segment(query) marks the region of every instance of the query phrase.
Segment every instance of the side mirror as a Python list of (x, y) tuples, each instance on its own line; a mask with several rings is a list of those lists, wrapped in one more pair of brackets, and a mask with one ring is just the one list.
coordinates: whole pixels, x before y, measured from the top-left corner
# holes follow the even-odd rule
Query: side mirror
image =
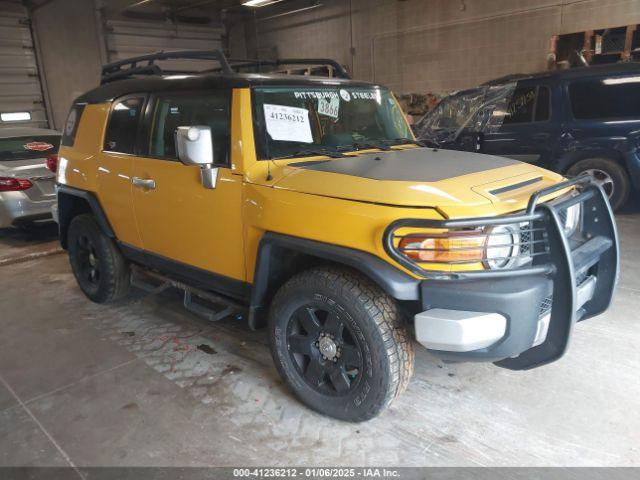
[(210, 126), (181, 126), (176, 129), (176, 148), (178, 157), (181, 162), (187, 165), (201, 165), (213, 164), (213, 150), (211, 132)]
[(218, 168), (213, 166), (214, 158), (211, 131), (210, 127), (206, 126), (181, 126), (176, 129), (175, 136), (175, 142), (178, 159), (186, 165), (196, 165), (201, 167), (201, 177), (202, 183), (205, 188), (213, 189), (216, 188)]

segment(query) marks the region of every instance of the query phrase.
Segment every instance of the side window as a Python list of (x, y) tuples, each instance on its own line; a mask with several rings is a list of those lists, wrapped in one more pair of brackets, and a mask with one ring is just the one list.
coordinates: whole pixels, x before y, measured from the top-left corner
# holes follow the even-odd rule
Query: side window
[(503, 121), (503, 125), (521, 123), (528, 123), (532, 121), (536, 96), (536, 87), (517, 87), (507, 107), (506, 113)]
[(130, 97), (116, 103), (113, 107), (105, 136), (104, 146), (104, 150), (114, 152), (131, 154), (135, 153), (135, 149), (137, 134), (139, 120), (141, 116), (144, 103), (144, 97)]
[(194, 95), (161, 96), (156, 99), (150, 139), (149, 150), (150, 156), (168, 159), (177, 160), (177, 156), (174, 136), (177, 127), (196, 125), (207, 126), (211, 128), (214, 157), (214, 163), (221, 165), (227, 165), (230, 139), (230, 90), (217, 92)]
[(580, 80), (573, 82), (569, 85), (569, 93), (574, 119), (640, 119), (640, 91), (637, 77), (610, 77), (612, 78)]
[(72, 107), (68, 115), (63, 132), (61, 140), (61, 145), (66, 146), (73, 146), (75, 139), (76, 134), (80, 123), (81, 117), (85, 107), (85, 104), (76, 104), (72, 106)]
[(538, 89), (538, 94), (536, 104), (535, 121), (546, 121), (550, 119), (550, 92), (549, 87), (545, 86), (540, 86)]

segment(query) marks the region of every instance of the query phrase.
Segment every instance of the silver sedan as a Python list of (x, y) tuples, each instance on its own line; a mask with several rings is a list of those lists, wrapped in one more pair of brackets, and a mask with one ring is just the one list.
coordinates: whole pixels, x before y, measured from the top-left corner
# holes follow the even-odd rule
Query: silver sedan
[(57, 154), (61, 136), (59, 132), (47, 129), (25, 127), (21, 128), (0, 128), (0, 228), (19, 226), (36, 222), (52, 221), (51, 209), (56, 200), (55, 183), (55, 170), (57, 163)]

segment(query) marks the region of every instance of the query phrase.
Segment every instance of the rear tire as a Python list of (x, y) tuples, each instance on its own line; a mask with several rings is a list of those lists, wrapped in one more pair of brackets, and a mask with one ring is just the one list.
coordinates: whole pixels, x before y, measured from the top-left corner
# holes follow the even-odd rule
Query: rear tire
[(302, 272), (285, 283), (276, 294), (270, 309), (269, 328), (273, 359), (280, 374), (299, 399), (311, 408), (326, 415), (346, 421), (361, 422), (375, 417), (405, 390), (412, 375), (414, 359), (412, 345), (395, 301), (377, 286), (359, 274), (339, 268), (321, 267)]
[(614, 160), (607, 158), (595, 158), (582, 160), (571, 166), (567, 172), (567, 176), (578, 176), (585, 173), (591, 174), (600, 185), (608, 196), (612, 208), (615, 212), (625, 205), (629, 197), (631, 186), (629, 177), (624, 167)]
[(68, 232), (68, 250), (70, 262), (74, 275), (83, 293), (91, 300), (97, 303), (108, 303), (116, 301), (124, 297), (128, 293), (130, 285), (130, 267), (112, 240), (104, 234), (91, 214), (83, 214), (74, 217), (70, 224)]

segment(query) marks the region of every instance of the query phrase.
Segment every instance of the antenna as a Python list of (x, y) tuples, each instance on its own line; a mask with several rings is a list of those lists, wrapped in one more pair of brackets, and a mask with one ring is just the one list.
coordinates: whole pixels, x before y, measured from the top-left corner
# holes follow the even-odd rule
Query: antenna
[(271, 162), (274, 160), (270, 159), (268, 161), (268, 170), (266, 178), (266, 181), (271, 181), (273, 178), (271, 172)]

